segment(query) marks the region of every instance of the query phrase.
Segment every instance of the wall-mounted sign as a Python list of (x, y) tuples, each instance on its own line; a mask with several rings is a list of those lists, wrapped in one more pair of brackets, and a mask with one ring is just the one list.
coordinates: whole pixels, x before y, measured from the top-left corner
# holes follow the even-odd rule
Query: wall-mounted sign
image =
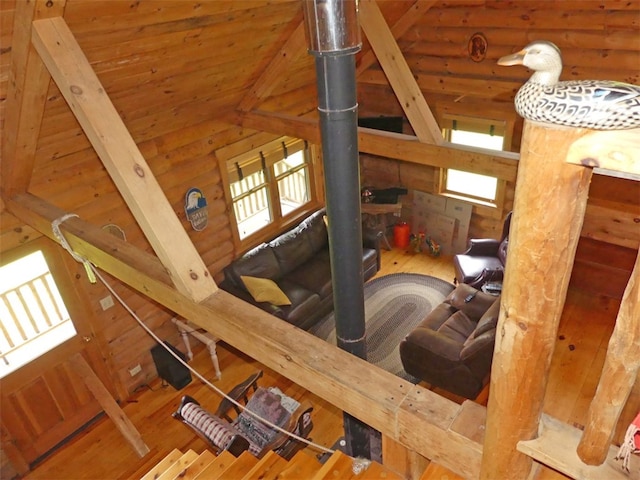
[(194, 230), (199, 231), (203, 230), (207, 226), (208, 220), (207, 202), (201, 190), (196, 188), (191, 188), (187, 193), (185, 199), (185, 210), (187, 218), (190, 222)]
[(488, 47), (488, 43), (485, 36), (481, 33), (474, 33), (469, 40), (468, 45), (468, 49), (469, 57), (475, 62), (480, 62), (485, 59)]

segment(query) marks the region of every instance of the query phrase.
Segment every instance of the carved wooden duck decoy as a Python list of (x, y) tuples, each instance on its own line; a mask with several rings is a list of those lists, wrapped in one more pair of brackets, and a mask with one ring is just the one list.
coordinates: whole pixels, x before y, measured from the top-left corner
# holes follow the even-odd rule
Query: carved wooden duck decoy
[(526, 119), (545, 123), (602, 130), (614, 130), (636, 128), (640, 127), (640, 86), (616, 81), (594, 80), (559, 81), (562, 68), (561, 52), (557, 46), (547, 41), (534, 41), (520, 51), (500, 58), (497, 64), (506, 66), (523, 65), (534, 71), (533, 75), (518, 91), (515, 98), (515, 107), (517, 112)]

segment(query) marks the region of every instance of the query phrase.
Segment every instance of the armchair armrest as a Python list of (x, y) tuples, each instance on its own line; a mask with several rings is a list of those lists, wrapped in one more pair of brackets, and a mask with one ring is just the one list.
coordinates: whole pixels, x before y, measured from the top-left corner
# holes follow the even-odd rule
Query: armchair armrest
[[(291, 415), (287, 424), (281, 428), (303, 438), (307, 438), (313, 426), (310, 415), (313, 408), (312, 404), (308, 400), (304, 400), (300, 405)], [(280, 431), (274, 438), (264, 449), (264, 451), (272, 450), (276, 451), (279, 455), (286, 459), (290, 458), (300, 449), (306, 446), (296, 439), (288, 436)]]
[[(253, 389), (254, 393), (257, 389), (257, 382), (263, 375), (263, 371), (259, 370), (244, 381), (234, 387), (227, 395), (231, 398), (236, 401), (244, 400), (245, 405), (248, 401), (248, 394), (250, 389)], [(232, 407), (239, 415), (240, 413), (240, 408), (229, 400), (227, 398), (223, 398), (218, 407), (214, 413), (215, 415), (225, 419), (230, 422), (232, 422), (232, 418), (227, 414)]]
[(497, 256), (500, 243), (500, 240), (490, 239), (471, 239), (469, 242), (469, 247), (466, 252), (464, 252), (465, 255), (476, 256)]

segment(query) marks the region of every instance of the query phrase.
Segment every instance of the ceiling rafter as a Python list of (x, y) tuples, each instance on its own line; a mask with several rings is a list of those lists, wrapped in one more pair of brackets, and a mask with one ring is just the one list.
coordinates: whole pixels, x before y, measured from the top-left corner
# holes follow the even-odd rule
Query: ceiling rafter
[[(432, 7), (438, 0), (415, 0), (415, 2), (409, 7), (405, 13), (391, 28), (391, 32), (394, 38), (398, 39), (408, 31), (424, 13)], [(357, 62), (356, 71), (356, 77), (360, 76), (366, 70), (377, 61), (375, 53), (371, 50), (365, 51)]]
[[(91, 143), (159, 258), (168, 270), (177, 289), (195, 301), (202, 301), (217, 291), (217, 287), (206, 266), (196, 250), (150, 169), (66, 23), (61, 16), (33, 21), (33, 45), (71, 108)], [(31, 107), (22, 100), (19, 108), (26, 111)], [(16, 163), (13, 157), (9, 163)]]
[(361, 25), (382, 68), (406, 116), (418, 139), (422, 142), (440, 145), (444, 142), (440, 128), (423, 95), (404, 57), (375, 0), (360, 0), (359, 9)]

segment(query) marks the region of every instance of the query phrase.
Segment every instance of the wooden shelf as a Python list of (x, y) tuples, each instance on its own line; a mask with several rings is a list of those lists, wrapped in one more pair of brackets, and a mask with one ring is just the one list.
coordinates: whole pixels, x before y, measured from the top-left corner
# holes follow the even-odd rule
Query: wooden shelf
[(638, 478), (637, 474), (640, 470), (640, 458), (632, 454), (630, 465), (631, 475), (623, 470), (621, 461), (613, 460), (618, 451), (613, 445), (610, 449), (606, 460), (601, 466), (592, 466), (584, 464), (577, 455), (576, 449), (582, 433), (579, 429), (572, 427), (549, 416), (543, 415), (541, 421), (539, 437), (533, 440), (518, 442), (517, 449), (540, 463), (548, 466), (572, 478), (587, 480), (600, 480), (604, 479), (613, 480), (628, 480), (632, 478)]

